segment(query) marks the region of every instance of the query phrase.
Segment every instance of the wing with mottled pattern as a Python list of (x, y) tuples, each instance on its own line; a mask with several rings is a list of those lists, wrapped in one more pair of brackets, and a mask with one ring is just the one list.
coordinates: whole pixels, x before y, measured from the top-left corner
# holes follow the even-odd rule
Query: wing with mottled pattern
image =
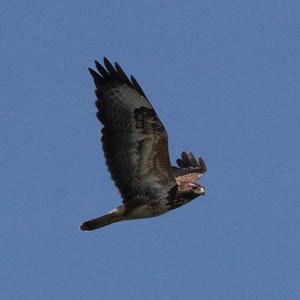
[(96, 95), (97, 97), (96, 106), (98, 110), (97, 117), (104, 126), (102, 130), (102, 136), (101, 140), (107, 165), (112, 177), (124, 200), (124, 202), (137, 201), (147, 188), (164, 191), (167, 197), (169, 189), (177, 185), (176, 184), (169, 158), (167, 132), (141, 88), (133, 76), (129, 79), (121, 68), (117, 63), (113, 66), (105, 57), (104, 62), (105, 68), (96, 61), (97, 72), (91, 69), (89, 69), (96, 86)]

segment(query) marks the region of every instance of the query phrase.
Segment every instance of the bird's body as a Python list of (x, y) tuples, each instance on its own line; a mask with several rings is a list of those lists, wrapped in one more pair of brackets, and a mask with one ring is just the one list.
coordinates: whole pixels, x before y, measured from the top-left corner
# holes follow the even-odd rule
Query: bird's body
[(200, 158), (197, 162), (192, 153), (183, 152), (181, 159), (177, 160), (178, 167), (172, 167), (169, 158), (167, 132), (140, 86), (132, 75), (130, 80), (118, 64), (113, 67), (108, 60), (104, 58), (105, 68), (97, 62), (96, 63), (99, 74), (90, 68), (90, 72), (94, 79), (97, 99), (96, 103), (98, 120), (103, 124), (101, 140), (107, 165), (113, 179), (123, 199), (122, 205), (101, 217), (85, 222), (81, 226), (81, 230), (93, 230), (123, 220), (147, 218), (160, 215), (189, 202), (195, 198), (204, 194), (204, 188), (195, 181), (206, 172), (205, 162)]

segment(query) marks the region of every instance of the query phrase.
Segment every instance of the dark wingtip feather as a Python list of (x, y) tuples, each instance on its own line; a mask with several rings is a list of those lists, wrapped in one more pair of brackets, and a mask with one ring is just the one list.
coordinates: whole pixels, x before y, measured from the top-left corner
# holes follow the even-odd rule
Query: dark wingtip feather
[(120, 77), (119, 77), (117, 72), (113, 66), (110, 62), (106, 57), (103, 58), (104, 64), (107, 70), (113, 79), (114, 78), (116, 80), (120, 80)]
[(190, 152), (188, 156), (189, 162), (192, 167), (197, 167), (199, 166), (197, 161), (194, 156), (193, 153)]
[(114, 69), (112, 65), (109, 60), (105, 57), (103, 59), (104, 64), (107, 69)]
[(204, 161), (200, 156), (198, 160), (198, 162), (191, 151), (188, 155), (187, 153), (183, 151), (181, 155), (181, 159), (177, 159), (176, 164), (181, 168), (193, 168), (198, 169), (202, 172), (200, 173), (204, 173), (208, 170)]
[(124, 83), (134, 89), (140, 94), (146, 98), (145, 94), (141, 87), (133, 76), (130, 76), (131, 80), (128, 78), (126, 74), (121, 67), (117, 62), (115, 62), (114, 67), (106, 57), (103, 57), (103, 60), (104, 64), (102, 65), (96, 60), (95, 59), (95, 64), (97, 69), (99, 73), (95, 72), (93, 69), (89, 68), (89, 71), (94, 79), (94, 80), (97, 86), (98, 85), (106, 83), (110, 83), (112, 84), (116, 82)]
[(207, 168), (206, 164), (202, 158), (203, 157), (199, 157), (199, 165), (201, 168), (203, 172), (203, 173), (207, 172)]
[(182, 152), (182, 155), (181, 155), (183, 163), (187, 166), (189, 165), (189, 161), (188, 156), (186, 152)]
[(111, 78), (111, 77), (107, 70), (96, 60), (95, 59), (95, 64), (97, 69), (103, 77), (104, 78), (108, 80), (112, 79)]
[(90, 73), (93, 78), (96, 85), (99, 84), (101, 84), (103, 82), (103, 78), (96, 72), (92, 69), (90, 68), (88, 68), (88, 69)]
[(126, 74), (121, 67), (116, 61), (115, 63), (115, 67), (117, 72), (121, 79), (122, 80), (130, 86), (132, 86), (132, 84)]
[(146, 97), (142, 89), (135, 78), (134, 77), (133, 75), (129, 76), (131, 77), (131, 81), (136, 90), (145, 97)]
[(88, 68), (89, 71), (93, 78), (100, 77), (100, 75), (92, 69), (90, 68)]
[(176, 161), (177, 165), (181, 168), (184, 168), (185, 166), (182, 160), (181, 159), (177, 159)]

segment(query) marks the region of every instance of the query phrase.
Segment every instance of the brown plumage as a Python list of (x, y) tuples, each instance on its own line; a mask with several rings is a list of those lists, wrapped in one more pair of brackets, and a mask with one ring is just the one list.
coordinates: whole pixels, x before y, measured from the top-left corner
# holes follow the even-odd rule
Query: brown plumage
[(207, 168), (204, 161), (201, 157), (197, 161), (192, 153), (187, 154), (186, 152), (182, 152), (181, 159), (177, 159), (177, 163), (178, 167), (172, 167), (173, 169), (173, 173), (176, 180), (177, 184), (179, 184), (183, 182), (194, 182), (201, 178), (207, 170)]
[(96, 96), (97, 117), (103, 125), (101, 141), (107, 166), (116, 185), (123, 199), (122, 205), (101, 217), (85, 222), (81, 226), (81, 230), (93, 230), (118, 221), (152, 217), (157, 216), (182, 205), (203, 194), (205, 189), (195, 181), (206, 172), (206, 167), (204, 162), (201, 158), (197, 161), (192, 154), (182, 153), (182, 158), (177, 160), (179, 168), (171, 166), (168, 150), (168, 136), (164, 127), (142, 89), (133, 76), (129, 78), (116, 62), (114, 66), (104, 57), (104, 67), (96, 61), (96, 67), (99, 73), (89, 69), (96, 86)]

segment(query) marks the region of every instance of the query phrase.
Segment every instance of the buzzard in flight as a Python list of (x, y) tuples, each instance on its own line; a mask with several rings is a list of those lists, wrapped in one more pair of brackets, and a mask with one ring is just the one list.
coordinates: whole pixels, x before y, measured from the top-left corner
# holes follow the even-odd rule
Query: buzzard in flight
[(117, 62), (114, 66), (104, 57), (104, 66), (95, 61), (98, 72), (89, 69), (96, 86), (95, 92), (97, 97), (96, 106), (98, 110), (97, 117), (103, 125), (101, 141), (107, 165), (113, 179), (123, 199), (123, 204), (102, 216), (85, 222), (79, 227), (84, 231), (90, 231), (120, 221), (134, 219), (139, 219), (157, 216), (179, 207), (204, 194), (204, 187), (196, 182), (206, 171), (206, 166), (202, 158), (196, 159), (192, 153), (182, 152), (181, 158), (176, 160), (178, 167), (171, 166), (168, 150), (168, 141), (167, 132), (139, 84), (132, 75), (129, 79)]

